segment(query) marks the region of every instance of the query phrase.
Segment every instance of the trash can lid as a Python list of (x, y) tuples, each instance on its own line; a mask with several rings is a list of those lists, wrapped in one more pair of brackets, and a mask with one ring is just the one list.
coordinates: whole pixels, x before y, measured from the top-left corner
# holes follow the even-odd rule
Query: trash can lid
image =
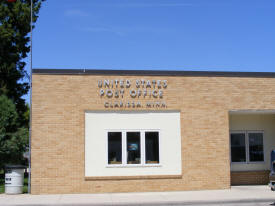
[(27, 166), (21, 165), (5, 165), (5, 169), (25, 169), (26, 167)]

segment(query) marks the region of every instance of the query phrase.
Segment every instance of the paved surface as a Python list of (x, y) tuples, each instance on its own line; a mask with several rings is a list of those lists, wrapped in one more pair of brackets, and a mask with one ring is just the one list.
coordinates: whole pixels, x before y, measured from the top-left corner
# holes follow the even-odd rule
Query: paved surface
[(246, 206), (251, 206), (258, 205), (256, 206), (271, 205), (275, 200), (275, 192), (272, 192), (268, 186), (235, 186), (228, 190), (217, 190), (195, 191), (167, 192), (130, 193), (117, 193), (95, 194), (73, 194), (51, 195), (31, 195), (27, 194), (15, 195), (10, 195), (0, 194), (0, 206), (21, 205), (36, 206), (53, 205), (65, 206), (74, 205), (86, 206), (105, 205), (158, 205), (222, 205), (231, 206), (235, 205)]

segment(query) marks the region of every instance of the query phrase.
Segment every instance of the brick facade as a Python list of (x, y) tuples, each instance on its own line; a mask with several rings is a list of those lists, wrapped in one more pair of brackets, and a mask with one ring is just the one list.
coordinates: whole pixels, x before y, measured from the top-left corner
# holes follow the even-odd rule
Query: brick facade
[(241, 171), (237, 172), (231, 172), (231, 185), (259, 185), (268, 184), (269, 182), (269, 175), (270, 171)]
[[(32, 194), (74, 193), (132, 192), (153, 191), (167, 191), (213, 189), (222, 189), (229, 188), (231, 183), (240, 182), (241, 177), (240, 173), (232, 173), (232, 181), (230, 177), (229, 116), (228, 110), (256, 110), (275, 109), (275, 78), (232, 77), (190, 76), (117, 76), (95, 75), (55, 75), (33, 74), (32, 111), (32, 154), (31, 158), (32, 168), (31, 190)], [(134, 81), (138, 79), (168, 80), (168, 86), (164, 91), (163, 100), (167, 103), (167, 108), (146, 108), (146, 110), (177, 110), (181, 111), (182, 159), (182, 176), (153, 179), (144, 178), (132, 179), (113, 179), (107, 180), (85, 179), (84, 170), (84, 110), (118, 110), (113, 108), (105, 109), (104, 104), (105, 98), (100, 97), (97, 85), (98, 80), (107, 79), (128, 79)], [(145, 110), (145, 108), (120, 108), (119, 110)], [(142, 104), (147, 100), (141, 99)]]

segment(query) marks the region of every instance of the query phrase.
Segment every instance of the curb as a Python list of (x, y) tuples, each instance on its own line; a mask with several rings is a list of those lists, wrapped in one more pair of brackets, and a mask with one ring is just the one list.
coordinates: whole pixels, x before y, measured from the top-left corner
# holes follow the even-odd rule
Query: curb
[(52, 205), (61, 206), (77, 206), (75, 205), (82, 206), (142, 206), (151, 206), (156, 205), (165, 206), (170, 205), (168, 206), (188, 205), (214, 205), (219, 204), (217, 205), (224, 204), (235, 204), (256, 203), (263, 203), (267, 202), (270, 203), (274, 203), (275, 201), (275, 196), (274, 199), (247, 199), (231, 200), (227, 200), (207, 201), (178, 201), (172, 202), (174, 201), (169, 201), (149, 202), (151, 203), (145, 202), (135, 202), (137, 203), (131, 202), (126, 202), (120, 203), (118, 202), (110, 203), (68, 203), (38, 204), (33, 203), (35, 204), (28, 203), (24, 204), (16, 204), (18, 203), (12, 204), (1, 204), (1, 206), (54, 206)]

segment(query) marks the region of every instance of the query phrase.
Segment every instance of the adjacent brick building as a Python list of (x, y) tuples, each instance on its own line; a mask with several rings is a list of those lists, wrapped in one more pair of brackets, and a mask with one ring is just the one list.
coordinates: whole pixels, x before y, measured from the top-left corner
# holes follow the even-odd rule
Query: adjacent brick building
[(223, 189), (240, 184), (266, 184), (268, 180), (270, 151), (275, 148), (275, 73), (210, 72), (156, 71), (77, 70), (33, 69), (32, 107), (31, 174), (31, 192), (35, 194), (56, 193), (89, 193), (124, 192), (168, 191), (212, 189)]

